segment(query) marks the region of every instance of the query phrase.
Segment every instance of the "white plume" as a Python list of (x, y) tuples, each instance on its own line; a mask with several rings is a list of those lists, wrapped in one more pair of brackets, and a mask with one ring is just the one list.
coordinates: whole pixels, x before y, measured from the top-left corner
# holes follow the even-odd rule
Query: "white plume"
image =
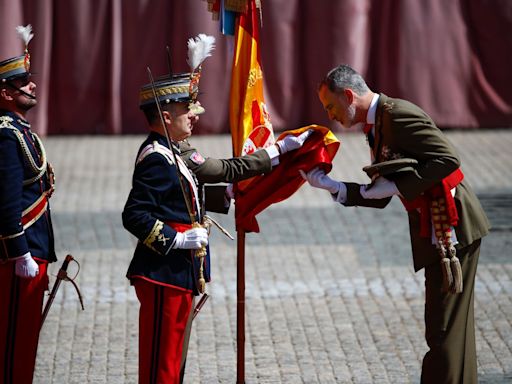
[(32, 27), (30, 24), (26, 26), (18, 26), (16, 27), (16, 31), (19, 36), (25, 44), (26, 47), (30, 41), (33, 37), (34, 35), (32, 32)]
[(212, 51), (215, 47), (215, 37), (203, 34), (199, 34), (196, 38), (190, 38), (188, 41), (188, 57), (187, 61), (193, 73), (207, 57), (211, 56)]

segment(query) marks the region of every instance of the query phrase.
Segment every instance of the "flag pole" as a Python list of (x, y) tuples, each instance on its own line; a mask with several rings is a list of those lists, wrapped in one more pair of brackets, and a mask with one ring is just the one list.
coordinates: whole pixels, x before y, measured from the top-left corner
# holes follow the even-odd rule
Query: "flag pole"
[[(231, 78), (230, 103), (230, 125), (232, 136), (234, 157), (244, 154), (244, 143), (249, 137), (252, 132), (256, 132), (256, 137), (250, 139), (258, 149), (264, 146), (267, 136), (260, 138), (254, 128), (267, 124), (264, 118), (263, 74), (261, 68), (259, 50), (259, 34), (255, 0), (249, 0), (245, 12), (240, 12), (235, 23), (235, 45)], [(245, 384), (245, 273), (245, 241), (247, 228), (237, 223), (237, 339), (237, 384)], [(240, 192), (235, 183), (235, 201), (239, 202)], [(235, 221), (237, 216), (235, 206)], [(254, 112), (256, 107), (258, 113)]]
[(238, 229), (237, 232), (237, 379), (236, 384), (245, 384), (245, 231), (242, 229)]

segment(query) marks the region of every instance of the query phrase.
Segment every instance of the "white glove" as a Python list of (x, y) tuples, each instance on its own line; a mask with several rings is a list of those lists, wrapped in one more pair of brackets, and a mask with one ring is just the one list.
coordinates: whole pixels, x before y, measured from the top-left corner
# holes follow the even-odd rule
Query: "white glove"
[(291, 135), (286, 136), (282, 139), (277, 141), (276, 144), (279, 148), (280, 153), (283, 154), (292, 150), (296, 150), (303, 146), (304, 143), (307, 139), (314, 131), (313, 129), (309, 129), (297, 136)]
[(304, 171), (300, 170), (299, 171), (301, 175), (311, 186), (327, 190), (332, 194), (337, 194), (339, 193), (345, 195), (341, 197), (341, 200), (346, 200), (346, 187), (344, 183), (336, 181), (327, 176), (322, 168), (317, 167), (310, 171), (306, 174)]
[(378, 177), (372, 184), (368, 185), (362, 185), (360, 188), (360, 193), (363, 198), (368, 199), (380, 199), (389, 197), (400, 194), (395, 182), (389, 180), (383, 177)]
[(32, 258), (30, 252), (28, 252), (22, 256), (14, 258), (15, 262), (15, 274), (20, 277), (25, 278), (33, 278), (38, 275), (39, 271), (38, 265), (36, 261)]
[(188, 230), (184, 232), (177, 232), (174, 241), (172, 248), (177, 249), (199, 249), (203, 246), (206, 246), (208, 243), (208, 234), (206, 229), (201, 227), (202, 228), (193, 228)]

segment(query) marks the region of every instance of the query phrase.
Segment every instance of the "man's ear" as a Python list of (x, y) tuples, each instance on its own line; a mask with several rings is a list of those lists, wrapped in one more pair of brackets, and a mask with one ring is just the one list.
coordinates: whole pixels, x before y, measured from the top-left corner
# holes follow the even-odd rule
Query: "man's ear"
[(0, 88), (0, 97), (4, 100), (9, 101), (13, 100), (13, 98), (7, 90), (6, 88)]
[(162, 110), (162, 113), (165, 124), (168, 125), (172, 124), (172, 117), (170, 112), (165, 110)]
[(353, 103), (354, 99), (354, 91), (349, 88), (345, 88), (344, 91), (345, 96), (349, 105)]

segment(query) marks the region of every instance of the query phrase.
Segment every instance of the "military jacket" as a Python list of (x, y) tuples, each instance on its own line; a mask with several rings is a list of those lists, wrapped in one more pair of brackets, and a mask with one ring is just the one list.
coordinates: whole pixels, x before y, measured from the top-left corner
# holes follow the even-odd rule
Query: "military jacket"
[(36, 259), (43, 261), (52, 262), (56, 260), (54, 245), (54, 238), (51, 219), (49, 201), (51, 186), (49, 168), (44, 147), (37, 135), (31, 131), (30, 124), (12, 112), (0, 111), (0, 260), (17, 257), (29, 252)]
[(201, 199), (205, 201), (203, 205), (206, 211), (221, 213), (227, 213), (229, 210), (230, 202), (225, 193), (226, 185), (210, 185), (204, 186), (204, 184), (229, 183), (233, 183), (266, 173), (272, 171), (272, 162), (266, 150), (260, 150), (248, 155), (227, 159), (205, 158), (193, 147), (186, 141), (182, 141), (179, 145), (182, 158), (196, 176), (200, 184), (200, 191)]
[[(413, 158), (419, 162), (414, 172), (404, 172), (394, 180), (402, 196), (407, 200), (412, 201), (460, 167), (460, 161), (452, 145), (427, 114), (417, 106), (405, 100), (390, 98), (380, 93), (376, 114), (375, 137), (371, 150), (376, 163), (401, 158)], [(455, 228), (459, 247), (464, 247), (489, 233), (490, 224), (476, 196), (464, 179), (456, 188), (454, 197), (460, 221)], [(420, 237), (420, 213), (415, 210), (408, 213), (415, 271), (440, 260), (430, 238)], [(347, 200), (343, 205), (350, 206), (364, 206), (382, 208), (388, 204), (391, 198), (381, 199), (363, 199), (359, 192), (360, 185), (353, 183), (347, 183)]]
[[(194, 256), (194, 251), (182, 249), (173, 249), (172, 245), (179, 225), (191, 225), (191, 220), (177, 173), (181, 174), (185, 191), (191, 203), (195, 220), (199, 222), (199, 209), (195, 181), (183, 162), (178, 158), (181, 165), (177, 167), (164, 137), (152, 131), (139, 148), (132, 181), (132, 187), (122, 214), (123, 224), (127, 230), (137, 237), (139, 241), (127, 273), (128, 279), (142, 278), (161, 285), (171, 286), (198, 294), (196, 284), (198, 279), (199, 259)], [(208, 254), (205, 259), (205, 280), (209, 282), (210, 259)]]
[(272, 167), (270, 158), (266, 151), (262, 150), (257, 151), (252, 154), (229, 159), (204, 158), (199, 152), (186, 141), (182, 141), (179, 146), (182, 158), (193, 172), (200, 183), (216, 183), (223, 182), (232, 183), (263, 174), (271, 171)]

